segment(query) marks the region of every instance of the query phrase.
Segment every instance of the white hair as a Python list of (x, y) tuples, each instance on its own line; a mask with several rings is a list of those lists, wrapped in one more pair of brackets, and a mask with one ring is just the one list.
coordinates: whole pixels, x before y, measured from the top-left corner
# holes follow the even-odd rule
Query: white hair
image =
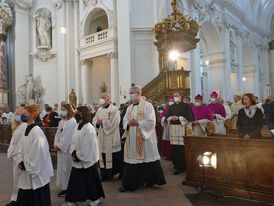
[(142, 90), (141, 92), (141, 87), (137, 85), (133, 86), (129, 89), (132, 90), (136, 93), (140, 94), (141, 96)]

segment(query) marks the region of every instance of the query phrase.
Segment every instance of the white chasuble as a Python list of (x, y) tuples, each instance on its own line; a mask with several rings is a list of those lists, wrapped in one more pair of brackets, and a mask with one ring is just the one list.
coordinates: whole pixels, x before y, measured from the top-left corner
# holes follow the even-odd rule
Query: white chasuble
[(54, 175), (50, 152), (49, 151), (49, 147), (48, 142), (44, 133), (39, 126), (34, 126), (31, 130), (28, 136), (22, 135), (22, 145), (18, 159), (18, 162), (24, 162), (25, 167), (26, 171), (20, 171), (20, 174), (18, 186), (19, 188), (24, 190), (31, 189), (35, 190), (44, 186), (50, 182), (50, 178)]
[(56, 146), (60, 149), (57, 153), (57, 168), (56, 181), (56, 185), (62, 187), (63, 190), (66, 190), (67, 188), (70, 175), (72, 166), (72, 160), (70, 152), (70, 149), (72, 137), (74, 130), (77, 124), (76, 119), (72, 118), (68, 120), (64, 120), (64, 119), (59, 122), (59, 124), (55, 137), (54, 142), (54, 146)]
[[(127, 109), (127, 111), (123, 120), (123, 126), (126, 131), (126, 138), (124, 157), (124, 162), (131, 164), (135, 164), (147, 162), (153, 162), (160, 159), (160, 156), (158, 151), (157, 142), (157, 137), (155, 128), (156, 120), (153, 105), (143, 99), (141, 99), (138, 105), (131, 104)], [(128, 122), (134, 119), (138, 120), (140, 126), (128, 126)]]
[(121, 151), (121, 144), (119, 128), (120, 118), (120, 114), (116, 107), (112, 104), (109, 104), (108, 108), (106, 108), (100, 107), (96, 113), (95, 117), (93, 119), (93, 124), (95, 127), (98, 120), (102, 120), (102, 124), (98, 129), (97, 127), (99, 150), (100, 154), (100, 168), (104, 168), (103, 158), (102, 157), (102, 153), (105, 153), (106, 157), (106, 169), (111, 169), (112, 167), (112, 153), (118, 152)]

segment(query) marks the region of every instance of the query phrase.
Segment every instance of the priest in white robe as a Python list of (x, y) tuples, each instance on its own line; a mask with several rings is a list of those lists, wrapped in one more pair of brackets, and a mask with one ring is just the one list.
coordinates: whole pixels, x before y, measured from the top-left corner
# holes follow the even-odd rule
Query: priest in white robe
[(54, 143), (54, 148), (57, 153), (57, 166), (56, 181), (56, 185), (62, 188), (62, 191), (57, 195), (60, 197), (66, 196), (66, 192), (70, 175), (72, 166), (72, 160), (70, 152), (71, 141), (74, 130), (75, 129), (77, 124), (75, 119), (74, 116), (74, 110), (73, 108), (70, 104), (66, 103), (61, 106), (61, 115), (62, 119), (59, 123), (59, 125), (55, 136)]
[(17, 201), (19, 206), (51, 206), (51, 200), (49, 182), (50, 184), (50, 179), (53, 175), (53, 168), (49, 148), (48, 142), (44, 133), (39, 126), (34, 123), (37, 116), (38, 116), (39, 112), (38, 106), (25, 106), (24, 109), (24, 113), (21, 117), (22, 121), (27, 122), (27, 126), (22, 137), (22, 146), (19, 153), (18, 160), (19, 163), (18, 168), (21, 170), (18, 185), (19, 191)]
[(156, 121), (154, 108), (151, 103), (145, 101), (141, 96), (141, 88), (138, 86), (134, 86), (130, 88), (130, 99), (134, 102), (127, 109), (126, 113), (123, 120), (123, 126), (126, 132), (125, 132), (124, 136), (126, 139), (124, 151), (124, 165), (122, 185), (119, 190), (120, 192), (124, 192), (128, 190), (135, 190), (144, 185), (150, 187), (155, 184), (162, 185), (166, 183), (162, 169), (160, 163), (160, 157), (157, 146), (157, 138), (155, 128)]
[(244, 106), (241, 101), (241, 97), (239, 95), (235, 95), (234, 98), (234, 102), (231, 106), (232, 116), (232, 129), (237, 129), (237, 125), (238, 113), (240, 109), (244, 107)]
[(12, 128), (13, 134), (10, 143), (7, 153), (7, 157), (12, 160), (13, 164), (13, 190), (11, 198), (11, 202), (5, 206), (15, 206), (19, 189), (18, 188), (19, 175), (20, 173), (18, 167), (18, 157), (20, 150), (22, 141), (22, 137), (24, 133), (27, 126), (27, 124), (21, 121), (21, 117), (23, 110), (22, 108), (17, 108), (15, 114), (14, 122), (13, 123)]
[(98, 136), (98, 140), (100, 155), (100, 172), (102, 181), (107, 180), (112, 180), (113, 176), (121, 172), (123, 157), (122, 159), (121, 145), (120, 134), (119, 130), (120, 116), (119, 110), (111, 103), (110, 99), (110, 95), (106, 93), (102, 93), (100, 100), (100, 107), (96, 113), (95, 117), (93, 119), (93, 124), (96, 128)]

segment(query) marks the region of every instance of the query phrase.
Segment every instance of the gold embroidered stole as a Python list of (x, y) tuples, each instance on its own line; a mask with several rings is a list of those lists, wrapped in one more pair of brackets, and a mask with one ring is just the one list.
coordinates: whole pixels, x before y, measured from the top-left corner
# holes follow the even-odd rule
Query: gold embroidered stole
[[(139, 126), (136, 126), (136, 155), (138, 160), (144, 160), (144, 141), (145, 141), (141, 130)], [(138, 121), (143, 120), (144, 112), (145, 100), (141, 98), (137, 107), (137, 119)], [(130, 133), (128, 130), (127, 135), (127, 137), (125, 145), (126, 147), (126, 156), (129, 157), (130, 139)], [(132, 104), (129, 109), (130, 112), (128, 112), (128, 117), (127, 117), (129, 121), (132, 120), (131, 117), (132, 112), (134, 107), (134, 105)]]

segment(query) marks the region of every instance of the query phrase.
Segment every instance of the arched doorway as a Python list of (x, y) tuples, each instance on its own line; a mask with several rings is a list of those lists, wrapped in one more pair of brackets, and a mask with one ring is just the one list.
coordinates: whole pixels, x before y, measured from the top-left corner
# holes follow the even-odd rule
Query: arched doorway
[(204, 96), (204, 100), (207, 101), (209, 96), (212, 91), (218, 91), (223, 92), (224, 85), (223, 76), (223, 70), (224, 66), (223, 61), (223, 56), (220, 37), (218, 32), (214, 25), (210, 22), (204, 22), (201, 27), (200, 34), (200, 47), (201, 69), (202, 93)]

